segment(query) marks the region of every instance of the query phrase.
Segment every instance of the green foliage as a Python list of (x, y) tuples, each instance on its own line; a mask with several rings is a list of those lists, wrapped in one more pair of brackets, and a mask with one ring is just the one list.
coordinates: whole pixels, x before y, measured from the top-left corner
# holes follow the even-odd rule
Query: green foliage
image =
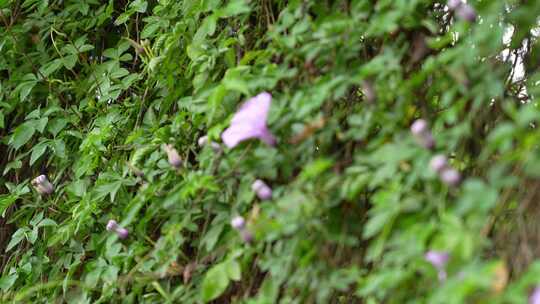
[[(261, 1), (236, 0), (0, 1), (0, 177), (1, 251), (0, 302), (11, 303), (374, 303), (523, 303), (540, 279), (540, 243), (536, 243), (538, 208), (540, 160), (538, 38), (539, 1), (467, 1), (478, 13), (475, 23), (459, 19), (440, 1), (423, 0)], [(267, 125), (279, 141), (274, 147), (253, 139), (232, 149), (198, 145), (198, 139), (206, 135), (216, 144), (241, 102), (265, 90), (273, 97)], [(434, 153), (445, 154), (464, 179), (459, 187), (447, 187), (428, 166)], [(436, 143), (434, 152), (418, 146), (408, 128), (419, 117), (428, 120)], [(429, 249), (449, 252), (446, 281), (437, 281), (437, 270), (423, 258)], [(229, 223), (235, 215), (243, 215), (254, 240), (247, 243)], [(258, 200), (250, 185), (260, 178), (273, 188), (272, 200)], [(41, 195), (30, 181), (44, 173), (56, 189), (51, 195)], [(173, 144), (183, 161), (179, 169), (170, 167), (163, 145)], [(124, 240), (105, 229), (110, 218), (130, 231)]]

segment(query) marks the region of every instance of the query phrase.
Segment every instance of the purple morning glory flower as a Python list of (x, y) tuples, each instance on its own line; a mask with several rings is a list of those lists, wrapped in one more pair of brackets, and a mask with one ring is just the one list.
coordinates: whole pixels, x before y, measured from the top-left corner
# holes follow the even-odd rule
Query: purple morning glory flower
[(31, 182), (31, 184), (35, 187), (36, 191), (42, 195), (45, 195), (50, 194), (54, 192), (54, 188), (53, 184), (49, 181), (46, 175), (39, 175), (38, 177), (34, 178)]
[(245, 102), (232, 118), (230, 125), (222, 134), (222, 139), (226, 146), (230, 148), (233, 148), (241, 142), (248, 139), (257, 138), (270, 145), (274, 145), (276, 140), (267, 127), (267, 119), (272, 97), (269, 93), (263, 92)]
[(109, 231), (115, 232), (121, 240), (127, 238), (128, 234), (129, 234), (128, 230), (124, 228), (119, 226), (117, 222), (114, 220), (109, 220), (109, 221), (106, 226), (106, 230)]
[(539, 285), (535, 287), (535, 288), (529, 297), (528, 302), (528, 304), (540, 304), (540, 285)]
[(251, 187), (253, 191), (254, 191), (261, 200), (268, 200), (272, 198), (272, 189), (263, 181), (259, 179), (258, 179), (253, 182), (253, 183)]
[(427, 252), (424, 257), (426, 261), (430, 263), (437, 269), (439, 281), (443, 281), (445, 280), (447, 276), (446, 272), (445, 267), (449, 259), (449, 255), (447, 252), (437, 251), (433, 251), (433, 250)]

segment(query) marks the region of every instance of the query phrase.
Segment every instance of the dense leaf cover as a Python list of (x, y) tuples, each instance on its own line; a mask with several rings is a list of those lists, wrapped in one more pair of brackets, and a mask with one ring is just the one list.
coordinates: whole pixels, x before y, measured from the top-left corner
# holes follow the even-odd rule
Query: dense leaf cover
[(0, 302), (5, 303), (304, 303), (525, 303), (540, 282), (539, 200), (540, 196), (540, 111), (537, 106), (540, 89), (540, 47), (538, 23), (540, 1), (520, 1), (342, 0), (338, 1), (222, 0), (0, 0), (0, 253)]

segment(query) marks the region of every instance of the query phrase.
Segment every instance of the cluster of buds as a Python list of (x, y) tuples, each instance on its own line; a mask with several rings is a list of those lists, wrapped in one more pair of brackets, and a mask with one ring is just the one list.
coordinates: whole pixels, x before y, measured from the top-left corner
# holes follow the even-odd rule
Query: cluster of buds
[(433, 149), (435, 145), (435, 142), (426, 120), (422, 119), (417, 119), (419, 120), (414, 121), (410, 128), (411, 132), (418, 143), (422, 146), (427, 149)]
[(259, 179), (258, 179), (253, 182), (253, 183), (251, 187), (252, 191), (254, 191), (260, 200), (268, 200), (272, 198), (272, 189), (263, 181)]
[(198, 140), (198, 144), (201, 148), (209, 144), (213, 151), (217, 153), (217, 152), (221, 151), (221, 147), (218, 143), (210, 141), (207, 136), (206, 135), (201, 137)]
[(253, 242), (253, 234), (246, 228), (246, 224), (245, 219), (241, 216), (235, 216), (231, 221), (231, 226), (240, 233), (241, 236), (244, 242), (249, 243)]
[(54, 188), (53, 184), (49, 181), (46, 175), (39, 175), (38, 177), (34, 178), (31, 182), (31, 183), (39, 194), (44, 195), (52, 194), (54, 192)]
[(428, 251), (425, 255), (424, 257), (426, 261), (430, 263), (437, 269), (438, 277), (439, 281), (443, 281), (446, 280), (447, 276), (446, 269), (446, 265), (449, 259), (449, 255), (447, 252), (437, 251)]
[(449, 0), (447, 3), (448, 8), (452, 11), (454, 12), (457, 17), (467, 21), (470, 22), (474, 22), (476, 19), (476, 13), (473, 7), (472, 8), (469, 4), (465, 3), (461, 0)]
[(116, 221), (111, 219), (112, 220), (109, 220), (106, 226), (106, 230), (109, 231), (116, 233), (120, 239), (126, 239), (129, 233), (127, 229), (119, 226), (117, 222)]
[(449, 186), (453, 187), (459, 185), (461, 178), (459, 172), (453, 168), (449, 166), (446, 156), (442, 155), (435, 155), (430, 161), (429, 165), (432, 170), (438, 174), (442, 182)]
[(164, 149), (167, 154), (169, 164), (173, 167), (177, 169), (181, 166), (182, 162), (182, 160), (177, 150), (170, 144), (165, 144)]
[[(453, 168), (449, 166), (446, 156), (442, 155), (436, 155), (431, 159), (430, 164), (430, 168), (438, 174), (443, 183), (449, 186), (458, 186), (461, 180), (461, 177), (458, 171)], [(435, 146), (435, 141), (429, 128), (426, 120), (422, 119), (417, 119), (419, 120), (414, 121), (410, 128), (411, 132), (418, 143), (422, 146), (427, 149), (433, 149)]]

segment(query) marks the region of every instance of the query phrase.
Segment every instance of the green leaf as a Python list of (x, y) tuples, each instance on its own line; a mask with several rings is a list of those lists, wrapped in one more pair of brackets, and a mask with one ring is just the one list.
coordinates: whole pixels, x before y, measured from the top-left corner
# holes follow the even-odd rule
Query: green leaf
[(6, 252), (10, 250), (17, 245), (24, 239), (26, 238), (26, 233), (31, 230), (25, 227), (21, 228), (20, 228), (12, 235), (11, 239), (6, 248)]
[(12, 169), (18, 169), (22, 168), (22, 164), (21, 160), (17, 159), (13, 161), (8, 163), (5, 168), (2, 174), (5, 175)]
[(57, 70), (62, 66), (62, 60), (60, 59), (56, 59), (44, 65), (40, 68), (40, 72), (46, 77), (47, 77), (53, 73)]
[(73, 54), (74, 55), (68, 55), (62, 58), (62, 62), (64, 66), (68, 69), (73, 69), (73, 68), (77, 62), (78, 58), (77, 55)]
[(31, 139), (34, 134), (36, 130), (32, 127), (25, 123), (16, 128), (13, 134), (10, 139), (9, 143), (13, 148), (17, 150)]
[(54, 220), (47, 218), (45, 219), (44, 219), (36, 226), (39, 227), (56, 226), (57, 226), (57, 224)]
[(64, 118), (55, 118), (57, 119), (53, 119), (47, 126), (47, 131), (53, 135), (53, 137), (56, 137), (59, 132), (64, 129), (68, 122), (68, 120)]
[(16, 87), (15, 91), (20, 93), (19, 94), (20, 101), (25, 101), (27, 97), (30, 93), (31, 91), (37, 83), (37, 81), (25, 81), (27, 82), (23, 82)]
[(205, 276), (202, 282), (201, 287), (201, 293), (202, 301), (206, 303), (215, 299), (221, 295), (226, 289), (229, 283), (229, 276), (225, 264), (222, 263), (215, 266), (208, 271)]
[(0, 195), (0, 213), (3, 218), (5, 216), (5, 212), (18, 198), (18, 196), (14, 194), (3, 194), (5, 195)]
[(37, 160), (43, 155), (46, 150), (48, 146), (48, 143), (46, 142), (40, 142), (32, 148), (32, 151), (30, 161), (30, 166), (32, 166), (35, 162)]
[(239, 263), (235, 259), (228, 260), (230, 261), (226, 263), (227, 271), (228, 276), (231, 280), (238, 281), (241, 279), (241, 268)]
[(18, 278), (18, 274), (17, 273), (13, 273), (11, 274), (2, 276), (0, 279), (0, 290), (7, 292), (13, 285), (17, 279)]

